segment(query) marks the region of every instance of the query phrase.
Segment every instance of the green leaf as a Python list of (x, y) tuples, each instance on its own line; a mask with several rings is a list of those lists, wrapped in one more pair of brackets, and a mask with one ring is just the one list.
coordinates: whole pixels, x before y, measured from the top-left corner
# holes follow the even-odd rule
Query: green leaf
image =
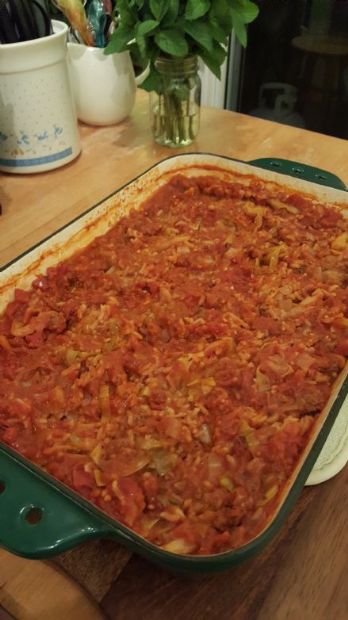
[(166, 13), (162, 21), (163, 26), (170, 26), (175, 22), (178, 17), (179, 13), (179, 10), (180, 0), (169, 0), (169, 5)]
[(214, 17), (210, 18), (210, 30), (213, 38), (220, 43), (226, 43), (227, 38), (229, 34), (228, 30), (227, 33), (223, 27), (219, 25), (218, 21)]
[(121, 25), (114, 32), (111, 36), (109, 42), (104, 51), (105, 55), (106, 54), (118, 53), (126, 50), (129, 42), (134, 38), (134, 29), (130, 29), (129, 27)]
[(159, 25), (159, 22), (155, 20), (146, 20), (138, 24), (137, 29), (137, 35), (142, 36), (144, 36), (148, 34), (153, 32)]
[(184, 15), (187, 20), (195, 20), (201, 17), (207, 13), (210, 8), (211, 4), (211, 0), (188, 0), (187, 3), (185, 13)]
[(259, 15), (259, 9), (254, 3), (249, 0), (235, 0), (232, 7), (231, 7), (234, 11), (238, 12), (242, 20), (246, 24), (250, 23)]
[(138, 18), (137, 13), (138, 9), (135, 7), (133, 8), (128, 0), (118, 0), (117, 5), (117, 9), (119, 13), (120, 17), (120, 24), (123, 26), (131, 26), (136, 24)]
[(235, 11), (232, 11), (233, 23), (233, 28), (235, 32), (237, 38), (243, 47), (246, 47), (247, 43), (247, 31), (246, 26), (241, 17), (239, 13)]
[(185, 57), (189, 51), (189, 47), (186, 40), (184, 35), (177, 30), (173, 29), (168, 29), (161, 32), (156, 33), (155, 37), (155, 41), (158, 46), (162, 51), (171, 56), (178, 57)]
[(145, 57), (140, 54), (140, 51), (136, 41), (132, 41), (134, 42), (128, 46), (128, 49), (131, 55), (132, 62), (134, 67), (138, 67), (142, 69), (142, 70), (146, 68), (147, 67), (149, 63), (148, 56), (148, 49)]
[(203, 61), (217, 78), (221, 80), (221, 66), (219, 62), (209, 53), (208, 52), (204, 52), (200, 54), (200, 56)]
[[(245, 47), (247, 43), (247, 33), (246, 24), (251, 22), (257, 17), (259, 10), (255, 4), (249, 0), (219, 0), (214, 0), (210, 14), (210, 18), (213, 23), (214, 32), (218, 34), (216, 27), (221, 28), (227, 35), (233, 28), (240, 43)], [(222, 42), (221, 37), (219, 42)]]
[(210, 13), (210, 19), (215, 17), (216, 20), (221, 28), (223, 28), (227, 36), (231, 32), (233, 25), (231, 11), (231, 6), (228, 2), (228, 0), (214, 0)]
[(147, 78), (141, 83), (140, 87), (148, 92), (150, 92), (154, 91), (158, 93), (162, 92), (161, 91), (161, 85), (162, 83), (161, 78), (159, 74), (153, 66), (152, 66), (150, 70), (150, 72)]
[(226, 49), (219, 44), (214, 41), (213, 52), (209, 52), (205, 50), (200, 54), (201, 58), (218, 79), (221, 79), (221, 66), (224, 61), (226, 57), (227, 53)]
[(168, 4), (167, 0), (150, 0), (149, 5), (150, 5), (150, 9), (153, 15), (157, 21), (161, 21), (161, 20), (165, 14), (168, 8)]
[(227, 55), (227, 49), (219, 44), (219, 43), (214, 42), (213, 45), (213, 55), (216, 60), (222, 64), (224, 61)]
[(186, 33), (187, 33), (202, 47), (209, 51), (213, 51), (213, 41), (211, 33), (211, 29), (208, 23), (203, 20), (196, 21), (186, 21), (183, 23), (183, 27)]
[(147, 49), (146, 40), (144, 36), (137, 34), (136, 37), (136, 41), (138, 48), (141, 59), (146, 57)]

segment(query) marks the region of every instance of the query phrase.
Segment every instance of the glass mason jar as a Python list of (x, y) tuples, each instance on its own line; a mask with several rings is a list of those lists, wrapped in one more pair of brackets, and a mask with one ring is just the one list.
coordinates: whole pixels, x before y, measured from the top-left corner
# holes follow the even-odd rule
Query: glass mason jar
[(157, 143), (165, 146), (176, 147), (190, 145), (197, 135), (199, 129), (201, 82), (198, 73), (198, 58), (194, 56), (181, 59), (173, 58), (160, 58), (155, 61), (155, 66), (160, 76), (160, 84), (157, 92), (153, 91), (150, 95), (150, 118), (154, 139)]

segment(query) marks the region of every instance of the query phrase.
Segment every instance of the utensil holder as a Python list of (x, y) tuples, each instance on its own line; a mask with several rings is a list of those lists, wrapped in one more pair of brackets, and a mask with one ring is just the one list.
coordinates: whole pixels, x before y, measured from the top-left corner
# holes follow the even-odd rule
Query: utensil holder
[(53, 20), (53, 34), (45, 37), (17, 43), (0, 45), (0, 170), (8, 172), (25, 173), (42, 172), (64, 165), (77, 157), (81, 150), (75, 108), (70, 86), (66, 59), (68, 26), (62, 22)]

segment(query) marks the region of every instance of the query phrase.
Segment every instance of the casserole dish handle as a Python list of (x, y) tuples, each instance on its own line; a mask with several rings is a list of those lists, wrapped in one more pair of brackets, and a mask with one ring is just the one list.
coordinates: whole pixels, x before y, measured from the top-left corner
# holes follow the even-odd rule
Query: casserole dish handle
[(325, 186), (340, 190), (347, 191), (346, 187), (342, 180), (337, 176), (327, 171), (312, 166), (284, 159), (276, 158), (262, 158), (250, 161), (248, 163), (262, 169), (271, 170), (275, 172), (283, 174)]
[[(0, 545), (12, 552), (28, 558), (48, 557), (65, 551), (89, 539), (109, 537), (115, 528), (108, 526), (107, 521), (90, 512), (87, 508), (70, 499), (68, 490), (62, 486), (61, 490), (55, 487), (47, 477), (34, 467), (27, 466), (14, 454), (6, 448), (0, 447)], [(121, 530), (118, 534), (118, 539), (127, 538)], [(42, 484), (42, 478), (45, 478), (46, 484)]]

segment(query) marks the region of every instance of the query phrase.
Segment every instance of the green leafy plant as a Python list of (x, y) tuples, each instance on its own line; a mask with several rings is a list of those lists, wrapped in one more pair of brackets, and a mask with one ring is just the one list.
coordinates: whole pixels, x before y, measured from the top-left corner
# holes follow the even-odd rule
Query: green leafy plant
[(105, 50), (106, 54), (129, 50), (136, 63), (143, 67), (149, 65), (150, 72), (142, 87), (148, 91), (159, 90), (159, 76), (155, 68), (155, 60), (161, 56), (178, 59), (193, 55), (199, 56), (215, 75), (220, 78), (222, 65), (227, 53), (228, 38), (233, 29), (242, 46), (247, 45), (247, 25), (258, 16), (258, 7), (249, 0), (117, 0), (116, 7), (117, 12), (116, 27)]
[(228, 39), (233, 29), (242, 45), (247, 44), (247, 25), (258, 15), (258, 7), (250, 0), (116, 0), (116, 27), (105, 50), (106, 54), (121, 52), (126, 50), (130, 51), (134, 64), (149, 68), (149, 75), (142, 84), (142, 88), (153, 93), (151, 97), (151, 119), (154, 138), (159, 144), (170, 146), (182, 146), (190, 144), (197, 135), (199, 124), (199, 86), (197, 86), (197, 64), (194, 58), (199, 57), (219, 79), (222, 65), (227, 53)]

